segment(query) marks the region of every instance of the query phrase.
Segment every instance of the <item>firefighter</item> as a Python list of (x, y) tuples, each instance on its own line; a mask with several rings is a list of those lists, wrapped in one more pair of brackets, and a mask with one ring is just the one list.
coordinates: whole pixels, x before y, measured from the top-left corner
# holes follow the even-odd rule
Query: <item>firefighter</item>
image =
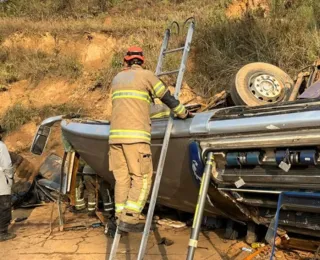
[(139, 217), (148, 197), (151, 185), (153, 171), (150, 144), (151, 135), (150, 104), (154, 98), (158, 98), (172, 110), (178, 118), (184, 119), (188, 117), (189, 113), (182, 104), (171, 95), (168, 89), (162, 81), (155, 76), (153, 72), (143, 69), (144, 58), (143, 51), (140, 47), (130, 47), (124, 59), (126, 67), (121, 72), (116, 75), (111, 84), (112, 92), (112, 111), (109, 141), (110, 146), (109, 159), (110, 172), (112, 170), (116, 181), (115, 188), (115, 203), (117, 223), (120, 230), (126, 232), (143, 232), (144, 224), (139, 222)]
[(2, 135), (5, 131), (0, 125), (0, 242), (12, 239), (17, 236), (16, 235), (8, 232), (8, 228), (11, 220), (11, 189), (13, 181), (13, 175), (14, 173), (11, 160), (10, 155), (6, 146), (2, 141)]
[(103, 210), (106, 215), (110, 214), (114, 210), (112, 199), (110, 195), (109, 186), (102, 178), (98, 176), (90, 166), (86, 164), (82, 170), (82, 174), (78, 173), (76, 181), (77, 181), (76, 188), (75, 193), (76, 191), (76, 200), (75, 209), (81, 212), (86, 209), (86, 205), (84, 197), (84, 187), (87, 192), (87, 209), (90, 216), (95, 216), (96, 207), (98, 198), (96, 198), (96, 189), (98, 189), (101, 198), (103, 203)]

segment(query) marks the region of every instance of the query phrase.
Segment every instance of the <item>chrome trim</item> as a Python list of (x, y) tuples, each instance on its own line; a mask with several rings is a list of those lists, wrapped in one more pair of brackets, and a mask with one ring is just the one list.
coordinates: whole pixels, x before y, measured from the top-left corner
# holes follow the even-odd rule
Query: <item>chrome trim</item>
[(256, 148), (281, 147), (303, 146), (316, 145), (320, 145), (320, 133), (319, 129), (309, 129), (307, 130), (301, 130), (281, 132), (276, 133), (274, 132), (270, 133), (252, 134), (243, 135), (223, 136), (217, 136), (210, 138), (203, 138), (200, 142), (202, 149), (219, 150), (237, 149)]
[(48, 118), (42, 121), (40, 125), (51, 127), (53, 125), (57, 122), (62, 120), (63, 119), (63, 115), (58, 115), (60, 116), (56, 116)]
[(256, 190), (244, 189), (228, 188), (218, 188), (218, 190), (225, 191), (243, 192), (251, 193), (255, 193), (272, 194), (279, 194), (283, 191), (278, 191), (262, 190)]

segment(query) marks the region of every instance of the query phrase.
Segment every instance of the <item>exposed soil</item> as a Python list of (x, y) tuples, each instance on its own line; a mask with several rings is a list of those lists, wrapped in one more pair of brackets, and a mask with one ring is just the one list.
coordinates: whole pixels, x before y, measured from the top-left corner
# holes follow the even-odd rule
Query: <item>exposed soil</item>
[(244, 15), (250, 11), (255, 11), (259, 10), (263, 16), (267, 16), (270, 11), (268, 0), (233, 0), (231, 4), (227, 7), (226, 14), (228, 18), (239, 18)]
[[(95, 223), (100, 223), (97, 218), (88, 217), (86, 214), (74, 214), (66, 210), (65, 217), (65, 228), (70, 230), (61, 232), (58, 227), (57, 208), (50, 203), (32, 210), (28, 209), (19, 209), (13, 212), (13, 218), (24, 217), (28, 217), (28, 219), (22, 222), (12, 224), (10, 231), (18, 235), (13, 240), (0, 243), (0, 252), (6, 252), (4, 259), (17, 260), (32, 259), (36, 260), (41, 259), (61, 260), (82, 259), (106, 259), (110, 251), (113, 239), (104, 236), (104, 227), (100, 226), (94, 228), (89, 226)], [(160, 260), (164, 259), (171, 260), (186, 259), (187, 247), (190, 234), (190, 227), (176, 229), (157, 225), (157, 229), (150, 233), (145, 259)], [(214, 231), (202, 231), (200, 235), (198, 247), (194, 259), (231, 260), (243, 260), (252, 253), (246, 252), (242, 248), (250, 249), (250, 246), (241, 240), (225, 240), (223, 237), (223, 230), (218, 229)], [(117, 259), (136, 259), (141, 235), (132, 233), (122, 238), (118, 250)], [(312, 254), (298, 252), (286, 253), (279, 250), (276, 253), (276, 259), (302, 259), (299, 257), (304, 257), (304, 259), (311, 259)], [(270, 249), (252, 259), (268, 260), (269, 259)], [(174, 242), (172, 246), (159, 245), (159, 243), (164, 237)], [(53, 212), (52, 223), (52, 232), (50, 232), (51, 212)], [(74, 226), (74, 230), (69, 229)]]
[(73, 40), (65, 39), (60, 39), (48, 33), (40, 36), (26, 36), (22, 33), (15, 34), (4, 41), (2, 45), (4, 47), (17, 47), (45, 52), (51, 54), (57, 53), (72, 56), (80, 57), (80, 60), (87, 70), (98, 68), (101, 68), (102, 64), (108, 64), (111, 60), (113, 53), (118, 50), (119, 44), (115, 38), (101, 34), (95, 33), (86, 33), (80, 36), (78, 34)]

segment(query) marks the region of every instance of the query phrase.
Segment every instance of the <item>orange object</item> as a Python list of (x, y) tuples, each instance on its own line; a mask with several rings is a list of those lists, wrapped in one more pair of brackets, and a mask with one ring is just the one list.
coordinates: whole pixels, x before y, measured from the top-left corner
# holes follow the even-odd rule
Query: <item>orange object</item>
[(253, 259), (262, 252), (268, 249), (269, 247), (269, 245), (265, 245), (267, 246), (262, 247), (256, 251), (245, 258), (243, 259), (246, 260), (251, 260)]
[(144, 58), (143, 51), (141, 47), (133, 46), (129, 48), (128, 48), (126, 56), (124, 58), (125, 61), (129, 61), (135, 58), (139, 59), (143, 62), (144, 62)]

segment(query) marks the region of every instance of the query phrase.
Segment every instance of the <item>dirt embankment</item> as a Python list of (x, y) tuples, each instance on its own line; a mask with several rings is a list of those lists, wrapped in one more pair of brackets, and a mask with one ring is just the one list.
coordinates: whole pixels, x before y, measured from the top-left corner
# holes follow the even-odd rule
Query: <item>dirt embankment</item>
[(270, 11), (269, 2), (268, 0), (235, 0), (227, 7), (226, 12), (226, 14), (228, 18), (239, 18), (250, 11), (260, 11), (261, 15), (265, 17), (268, 15)]
[[(82, 70), (82, 74), (80, 78), (73, 80), (58, 75), (45, 77), (39, 81), (35, 82), (31, 80), (21, 80), (6, 86), (4, 91), (0, 89), (0, 118), (4, 115), (9, 108), (16, 104), (20, 104), (26, 107), (31, 107), (37, 109), (48, 105), (57, 106), (64, 104), (75, 104), (81, 109), (80, 113), (84, 111), (86, 116), (102, 119), (106, 119), (110, 118), (111, 108), (110, 91), (108, 87), (110, 80), (115, 73), (120, 70), (119, 62), (124, 49), (128, 46), (134, 44), (141, 44), (148, 47), (151, 39), (124, 37), (105, 32), (101, 33), (97, 33), (83, 32), (77, 35), (66, 35), (63, 37), (58, 37), (54, 32), (34, 35), (23, 31), (12, 35), (7, 38), (1, 43), (1, 47), (9, 50), (23, 50), (42, 53), (54, 56), (66, 56), (75, 57), (80, 62)], [(36, 130), (36, 125), (41, 120), (36, 120), (36, 122), (30, 122), (18, 129), (8, 135), (5, 140), (11, 150), (27, 154), (29, 148)], [(226, 13), (228, 17), (238, 17), (242, 15), (250, 9), (262, 9), (268, 12), (268, 8), (265, 0), (234, 0), (226, 9)], [(185, 82), (180, 99), (184, 103), (204, 103), (207, 101), (197, 96)], [(101, 20), (102, 26), (109, 26), (114, 24), (114, 17), (110, 15)], [(152, 45), (160, 47), (162, 36), (159, 34), (157, 38), (152, 38)], [(192, 59), (194, 55), (191, 54), (191, 58), (190, 64), (193, 64)], [(154, 48), (154, 52), (158, 53), (158, 49)], [(99, 77), (104, 79), (99, 83)], [(37, 67), (37, 63), (31, 65)], [(55, 137), (59, 138), (57, 132)], [(53, 144), (54, 148), (58, 144)]]

